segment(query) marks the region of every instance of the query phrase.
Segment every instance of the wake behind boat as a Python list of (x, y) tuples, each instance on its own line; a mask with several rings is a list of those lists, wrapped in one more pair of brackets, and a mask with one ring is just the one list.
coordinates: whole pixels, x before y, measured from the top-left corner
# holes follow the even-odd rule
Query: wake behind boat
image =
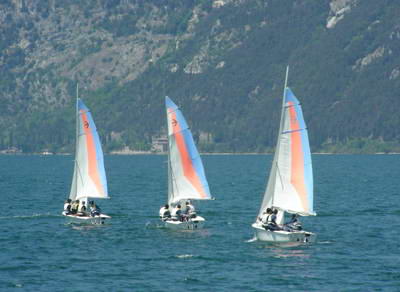
[(106, 219), (112, 218), (109, 215), (103, 214), (98, 206), (94, 201), (89, 201), (89, 199), (99, 198), (101, 199), (108, 198), (108, 191), (104, 165), (103, 154), (99, 137), (94, 121), (90, 112), (82, 100), (79, 99), (77, 93), (76, 112), (76, 147), (74, 171), (69, 198), (65, 204), (62, 215), (66, 216), (70, 221), (75, 223), (98, 224), (104, 224)]
[[(316, 215), (313, 209), (313, 178), (311, 156), (307, 131), (300, 103), (287, 85), (289, 67), (286, 72), (284, 92), (283, 96), (281, 117), (277, 144), (268, 182), (261, 207), (256, 222), (251, 225), (255, 230), (255, 234), (258, 240), (270, 242), (311, 242), (315, 241), (316, 237), (314, 233), (303, 231), (299, 221), (298, 216), (305, 216)], [(290, 222), (285, 223), (285, 213), (289, 213), (293, 214)]]
[[(212, 199), (201, 159), (186, 121), (178, 107), (170, 98), (166, 97), (165, 101), (166, 105), (168, 130), (168, 140), (169, 144), (168, 155), (168, 204), (160, 209), (160, 216), (166, 227), (173, 229), (197, 229), (202, 228), (206, 220), (197, 214), (191, 201), (196, 200), (208, 200)], [(173, 209), (172, 213), (170, 209)]]

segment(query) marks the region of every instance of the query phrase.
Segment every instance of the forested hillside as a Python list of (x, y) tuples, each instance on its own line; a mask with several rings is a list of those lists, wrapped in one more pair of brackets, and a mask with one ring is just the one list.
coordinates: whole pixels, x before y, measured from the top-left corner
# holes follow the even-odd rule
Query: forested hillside
[(74, 136), (75, 85), (79, 83), (80, 95), (91, 109), (107, 151), (121, 149), (150, 150), (152, 137), (165, 133), (164, 95), (168, 95), (182, 108), (202, 151), (257, 152), (270, 150), (275, 145), (286, 64), (290, 66), (289, 85), (302, 103), (313, 151), (348, 152), (399, 152), (400, 124), (400, 2), (392, 0), (256, 0), (252, 1), (228, 0), (177, 1), (173, 0), (62, 0), (3, 0), (0, 5), (0, 150), (15, 146), (25, 152), (44, 151), (73, 152)]

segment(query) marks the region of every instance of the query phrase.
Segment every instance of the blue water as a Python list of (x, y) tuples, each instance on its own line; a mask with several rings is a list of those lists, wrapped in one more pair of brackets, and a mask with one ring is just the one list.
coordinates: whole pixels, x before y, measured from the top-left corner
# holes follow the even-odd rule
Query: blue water
[(266, 155), (221, 156), (203, 157), (212, 194), (218, 199), (197, 204), (207, 221), (207, 228), (203, 230), (179, 232), (162, 229), (157, 218), (159, 207), (166, 201), (166, 156), (109, 156), (105, 157), (111, 200), (98, 201), (103, 209), (113, 217), (109, 225), (84, 227), (65, 224), (65, 219), (60, 214), (64, 200), (69, 192), (73, 164), (71, 156), (0, 156), (0, 185), (2, 206), (0, 210), (0, 291), (43, 291), (400, 291), (400, 182), (400, 155), (353, 156), (349, 155), (314, 155), (315, 191), (315, 209), (319, 216), (301, 220), (306, 229), (318, 233), (317, 243), (291, 247), (271, 245), (254, 241), (251, 227), (259, 208), (271, 157)]

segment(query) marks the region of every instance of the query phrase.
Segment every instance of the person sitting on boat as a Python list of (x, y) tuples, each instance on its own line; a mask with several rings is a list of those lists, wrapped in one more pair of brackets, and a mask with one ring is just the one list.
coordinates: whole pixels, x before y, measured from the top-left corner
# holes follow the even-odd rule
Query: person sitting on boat
[(64, 211), (66, 215), (70, 214), (71, 212), (71, 201), (72, 203), (71, 199), (67, 199), (65, 202), (64, 207)]
[(165, 206), (161, 207), (161, 208), (159, 212), (159, 213), (161, 220), (165, 221), (170, 218), (171, 218), (171, 213), (169, 209), (169, 205), (167, 203)]
[(173, 219), (178, 220), (182, 222), (184, 221), (184, 217), (182, 213), (181, 206), (179, 203), (174, 210), (172, 217)]
[(101, 214), (101, 210), (99, 206), (93, 201), (91, 201), (90, 204), (90, 213), (92, 217), (99, 216)]
[(79, 208), (79, 212), (76, 214), (79, 216), (86, 216), (87, 214), (86, 212), (87, 208), (85, 204), (85, 201), (80, 202), (82, 203), (81, 207)]
[(289, 231), (300, 231), (302, 230), (302, 226), (300, 220), (299, 222), (298, 216), (297, 214), (293, 214), (289, 222), (285, 224), (286, 229)]
[(189, 200), (187, 202), (186, 200), (186, 205), (185, 214), (187, 217), (188, 218), (195, 218), (196, 216), (196, 212), (194, 207)]
[(272, 210), (271, 208), (267, 208), (263, 213), (261, 216), (261, 217), (258, 218), (264, 228), (267, 228), (269, 220), (270, 220), (270, 216), (272, 215)]
[(72, 203), (71, 208), (71, 214), (76, 214), (78, 213), (79, 205), (79, 200), (76, 200)]
[(269, 208), (267, 210), (268, 215), (266, 218), (266, 225), (264, 222), (263, 227), (267, 230), (274, 231), (281, 230), (281, 229), (276, 222), (278, 210), (276, 209), (273, 210)]

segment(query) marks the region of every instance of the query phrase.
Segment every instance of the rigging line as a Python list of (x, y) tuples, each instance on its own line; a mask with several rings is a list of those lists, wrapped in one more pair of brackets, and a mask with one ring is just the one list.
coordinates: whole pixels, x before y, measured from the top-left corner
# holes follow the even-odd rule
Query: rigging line
[(175, 198), (175, 193), (174, 189), (176, 189), (178, 193), (179, 191), (179, 190), (177, 182), (176, 177), (172, 169), (172, 166), (171, 169), (171, 177), (173, 185), (172, 196), (174, 200)]
[(284, 188), (283, 180), (279, 169), (278, 163), (276, 161), (276, 165), (278, 173), (282, 187), (283, 190)]
[[(170, 170), (172, 182), (172, 190), (171, 194), (173, 198), (175, 197), (174, 193), (175, 193), (174, 189), (175, 189), (179, 192), (179, 191), (177, 183), (176, 177), (173, 170), (171, 161), (171, 157), (169, 157), (170, 163)], [(171, 148), (171, 147), (169, 144), (169, 152)], [(169, 156), (171, 156), (170, 154)], [(174, 187), (175, 184), (175, 188)]]
[[(85, 183), (82, 176), (79, 165), (77, 161), (75, 161), (77, 169), (77, 171), (79, 175), (82, 182), (83, 187), (85, 184)], [(78, 184), (78, 181), (77, 182)]]

